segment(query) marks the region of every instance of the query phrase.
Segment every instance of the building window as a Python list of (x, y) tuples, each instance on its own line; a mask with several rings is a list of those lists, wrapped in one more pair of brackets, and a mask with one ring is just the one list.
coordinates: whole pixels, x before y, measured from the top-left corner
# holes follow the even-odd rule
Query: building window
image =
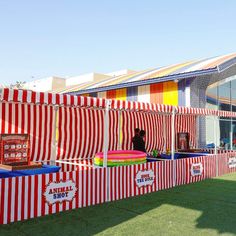
[[(206, 93), (206, 108), (219, 110), (230, 111), (236, 112), (236, 76), (232, 76), (218, 83), (212, 85), (207, 88)], [(227, 119), (221, 116), (217, 123), (217, 133), (213, 134), (214, 132), (210, 128), (210, 127), (206, 129), (206, 143), (213, 142), (212, 136), (217, 135), (217, 146), (221, 146), (222, 148), (229, 149), (236, 149), (236, 119)], [(207, 121), (206, 123), (207, 127), (209, 125)]]

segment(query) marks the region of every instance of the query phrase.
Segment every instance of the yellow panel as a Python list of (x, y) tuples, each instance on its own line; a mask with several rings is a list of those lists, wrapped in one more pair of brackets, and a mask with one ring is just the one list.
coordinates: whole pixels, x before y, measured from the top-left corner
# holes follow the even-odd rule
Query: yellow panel
[(172, 81), (168, 82), (164, 82), (163, 85), (163, 103), (167, 105), (178, 105), (178, 83), (176, 83)]
[(121, 89), (116, 90), (116, 99), (121, 100), (126, 100), (127, 96), (127, 89), (125, 88)]

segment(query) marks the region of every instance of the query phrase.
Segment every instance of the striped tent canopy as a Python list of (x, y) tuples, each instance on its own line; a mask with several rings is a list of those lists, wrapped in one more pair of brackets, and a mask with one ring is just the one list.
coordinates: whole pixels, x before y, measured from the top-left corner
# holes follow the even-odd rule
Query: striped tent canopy
[(46, 105), (57, 105), (61, 106), (82, 107), (105, 108), (108, 101), (110, 109), (117, 110), (143, 111), (169, 113), (175, 111), (176, 114), (206, 115), (220, 116), (225, 117), (236, 117), (236, 112), (222, 111), (210, 109), (195, 108), (174, 106), (161, 104), (138, 102), (109, 99), (105, 99), (88, 97), (79, 96), (64, 94), (57, 94), (38, 92), (31, 91), (27, 90), (23, 90), (11, 89), (6, 88), (4, 89), (0, 89), (0, 102), (13, 102), (26, 103)]
[(72, 86), (68, 88), (61, 90), (56, 91), (59, 93), (72, 93), (81, 94), (105, 91), (115, 89), (152, 84), (165, 81), (178, 80), (185, 78), (189, 78), (195, 76), (207, 75), (221, 72), (233, 65), (236, 64), (236, 53), (232, 53), (230, 54), (216, 57), (200, 60), (190, 61), (183, 63), (157, 68), (145, 70), (138, 72), (134, 72), (124, 75), (102, 79), (98, 81), (85, 83), (78, 85)]

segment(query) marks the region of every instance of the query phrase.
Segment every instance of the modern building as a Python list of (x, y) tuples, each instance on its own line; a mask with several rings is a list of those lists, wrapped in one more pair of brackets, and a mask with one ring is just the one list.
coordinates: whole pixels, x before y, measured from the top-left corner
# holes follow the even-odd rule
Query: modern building
[[(132, 72), (122, 75), (113, 76), (87, 82), (64, 89), (60, 92), (86, 96), (115, 99), (148, 102), (173, 105), (193, 107), (208, 108), (231, 111), (236, 111), (236, 53), (230, 54), (206, 59), (195, 61), (191, 61), (164, 67), (157, 68), (136, 72)], [(199, 121), (199, 129), (205, 130), (207, 127), (207, 132), (200, 132), (201, 136), (199, 140), (202, 145), (209, 143), (215, 143), (218, 145), (222, 144), (227, 148), (233, 148), (236, 143), (236, 121), (229, 119), (218, 120), (217, 123), (219, 127), (217, 134), (213, 134), (213, 121), (209, 119)]]
[(22, 87), (24, 89), (30, 90), (38, 92), (47, 92), (56, 90), (60, 89), (60, 90), (66, 87), (66, 80), (63, 78), (54, 76), (50, 76), (52, 77), (49, 77), (32, 81), (30, 82), (24, 83)]

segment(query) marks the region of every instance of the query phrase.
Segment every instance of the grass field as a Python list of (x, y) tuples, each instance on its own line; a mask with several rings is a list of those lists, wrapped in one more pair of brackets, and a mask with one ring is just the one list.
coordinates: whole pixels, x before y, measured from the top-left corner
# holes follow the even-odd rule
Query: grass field
[(18, 236), (36, 236), (53, 235), (57, 236), (64, 235), (127, 235), (191, 235), (236, 235), (236, 173), (189, 185), (177, 187), (173, 189), (158, 192), (142, 196), (105, 204), (82, 209), (78, 209), (54, 215), (39, 218), (22, 222), (18, 222), (10, 225), (0, 226), (0, 236), (7, 236), (13, 235)]

